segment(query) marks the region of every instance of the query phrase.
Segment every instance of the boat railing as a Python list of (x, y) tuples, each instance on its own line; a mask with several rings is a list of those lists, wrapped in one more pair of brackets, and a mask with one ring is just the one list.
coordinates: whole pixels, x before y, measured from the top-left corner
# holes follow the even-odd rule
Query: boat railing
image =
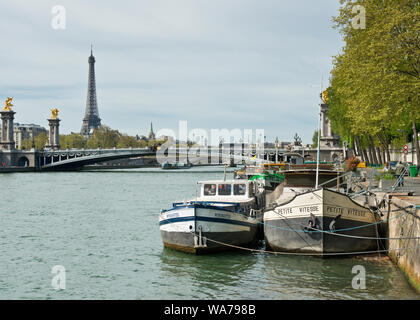
[(391, 188), (391, 192), (394, 192), (399, 186), (403, 185), (404, 177), (408, 172), (409, 174), (409, 166), (405, 165), (404, 164), (404, 168), (400, 175), (398, 175), (397, 179), (393, 186)]
[(259, 215), (264, 211), (261, 209), (255, 209), (251, 208), (250, 210), (250, 214), (249, 215), (254, 218), (255, 217), (258, 215)]
[[(372, 193), (371, 191), (373, 183), (373, 179), (375, 174), (373, 171), (369, 179), (369, 184), (367, 187), (362, 183), (363, 181), (362, 177), (355, 175), (354, 171), (350, 171), (345, 173), (318, 185), (322, 187), (334, 181), (339, 179), (343, 179), (342, 183), (337, 184), (337, 188), (340, 188), (341, 186), (346, 185), (346, 189), (344, 193), (353, 199), (358, 196), (363, 195), (371, 195)], [(353, 191), (358, 188), (361, 190)], [(330, 189), (335, 189), (331, 187)]]
[[(346, 177), (352, 174), (352, 172), (347, 172), (341, 175), (337, 175), (337, 177), (335, 177), (329, 180), (318, 185), (318, 187), (321, 187), (329, 184), (330, 183), (342, 178)], [(341, 183), (339, 184), (341, 185), (345, 183), (343, 182)]]

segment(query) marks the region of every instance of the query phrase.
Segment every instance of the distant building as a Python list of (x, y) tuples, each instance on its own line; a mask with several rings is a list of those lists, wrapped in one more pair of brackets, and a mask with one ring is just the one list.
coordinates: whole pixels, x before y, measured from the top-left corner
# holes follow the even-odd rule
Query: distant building
[(151, 121), (151, 129), (149, 135), (149, 140), (155, 140), (155, 134), (153, 130), (153, 125)]
[(327, 113), (328, 115), (329, 106), (327, 103), (323, 103), (322, 105), (321, 103), (321, 123), (320, 132), (321, 130), (320, 139), (320, 147), (323, 148), (340, 148), (340, 137), (333, 133), (332, 129), (331, 128), (331, 123), (329, 119)]
[[(48, 130), (43, 127), (39, 125), (33, 124), (24, 124), (14, 123), (13, 135), (14, 137), (15, 144), (15, 148), (20, 149), (22, 148), (22, 141), (26, 139), (32, 139), (34, 138), (41, 133), (43, 133), (48, 134)], [(1, 129), (0, 131), (0, 140), (1, 138)]]
[(91, 54), (88, 60), (89, 65), (88, 84), (87, 100), (86, 103), (85, 115), (82, 123), (81, 134), (85, 136), (89, 136), (93, 131), (93, 130), (98, 128), (101, 124), (101, 120), (99, 117), (97, 102), (96, 90), (95, 71), (94, 67), (95, 61), (91, 48)]
[(138, 136), (140, 135), (136, 135), (135, 139), (137, 140), (135, 141), (143, 141), (147, 142), (148, 140), (148, 138), (146, 136), (142, 135)]
[(172, 143), (176, 142), (175, 141), (174, 137), (165, 135), (162, 135), (157, 138), (159, 140), (166, 141)]
[(293, 143), (291, 142), (279, 142), (278, 147), (278, 149), (285, 149), (290, 145)]

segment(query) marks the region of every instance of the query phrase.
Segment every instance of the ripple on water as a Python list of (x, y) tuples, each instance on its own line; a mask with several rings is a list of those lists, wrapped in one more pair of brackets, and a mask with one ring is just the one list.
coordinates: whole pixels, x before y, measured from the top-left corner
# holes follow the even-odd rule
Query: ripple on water
[[(410, 287), (401, 271), (387, 261), (358, 258), (324, 259), (304, 257), (273, 256), (264, 254), (236, 252), (205, 256), (190, 255), (163, 248), (159, 232), (158, 215), (161, 209), (171, 207), (172, 202), (195, 197), (196, 180), (221, 179), (223, 171), (210, 168), (193, 168), (184, 172), (170, 172), (157, 169), (126, 170), (118, 172), (94, 172), (30, 173), (9, 175), (6, 182), (9, 190), (18, 190), (9, 201), (2, 204), (2, 231), (0, 235), (0, 298), (7, 299), (234, 299), (418, 299), (419, 295)], [(362, 291), (351, 288), (352, 275), (351, 270), (353, 265), (363, 265), (367, 272), (367, 289)], [(51, 286), (53, 265), (63, 265), (66, 270), (66, 290), (55, 291)]]

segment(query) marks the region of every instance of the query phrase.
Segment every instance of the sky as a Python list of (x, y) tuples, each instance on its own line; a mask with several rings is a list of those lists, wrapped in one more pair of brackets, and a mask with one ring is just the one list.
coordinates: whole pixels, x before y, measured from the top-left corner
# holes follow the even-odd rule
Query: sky
[[(103, 124), (131, 135), (148, 135), (151, 121), (156, 132), (167, 127), (177, 132), (179, 121), (188, 121), (188, 129), (202, 128), (210, 133), (210, 129), (251, 130), (263, 129), (268, 141), (291, 141), (297, 132), (305, 143), (311, 143), (313, 133), (317, 129), (321, 83), (327, 88), (333, 57), (339, 53), (343, 43), (337, 30), (333, 28), (332, 17), (338, 14), (339, 0), (134, 0), (117, 1), (97, 0), (10, 0), (0, 2), (0, 25), (2, 45), (0, 52), (0, 100), (13, 96), (15, 122), (39, 124), (47, 128), (51, 109), (57, 107), (60, 111), (60, 133), (80, 132), (86, 105), (88, 70), (88, 59), (92, 43), (95, 60), (97, 95), (99, 114)], [(54, 29), (51, 22), (57, 22), (57, 11), (51, 11), (56, 4), (65, 8), (65, 29)]]

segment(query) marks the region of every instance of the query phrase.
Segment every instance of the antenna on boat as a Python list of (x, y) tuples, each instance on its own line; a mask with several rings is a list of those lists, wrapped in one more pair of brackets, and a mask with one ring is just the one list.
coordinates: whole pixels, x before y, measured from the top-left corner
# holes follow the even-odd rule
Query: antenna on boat
[(199, 183), (197, 181), (196, 186), (196, 191), (195, 189), (196, 197), (196, 202), (198, 200), (197, 197), (198, 199), (197, 194), (197, 188)]
[(318, 128), (318, 132), (317, 155), (317, 159), (316, 174), (316, 178), (315, 189), (319, 188), (318, 187), (319, 181), (319, 173), (320, 155), (320, 144), (321, 126), (321, 114), (322, 96), (323, 79), (323, 75), (321, 78), (321, 90), (320, 97), (321, 101), (319, 105), (319, 113)]

